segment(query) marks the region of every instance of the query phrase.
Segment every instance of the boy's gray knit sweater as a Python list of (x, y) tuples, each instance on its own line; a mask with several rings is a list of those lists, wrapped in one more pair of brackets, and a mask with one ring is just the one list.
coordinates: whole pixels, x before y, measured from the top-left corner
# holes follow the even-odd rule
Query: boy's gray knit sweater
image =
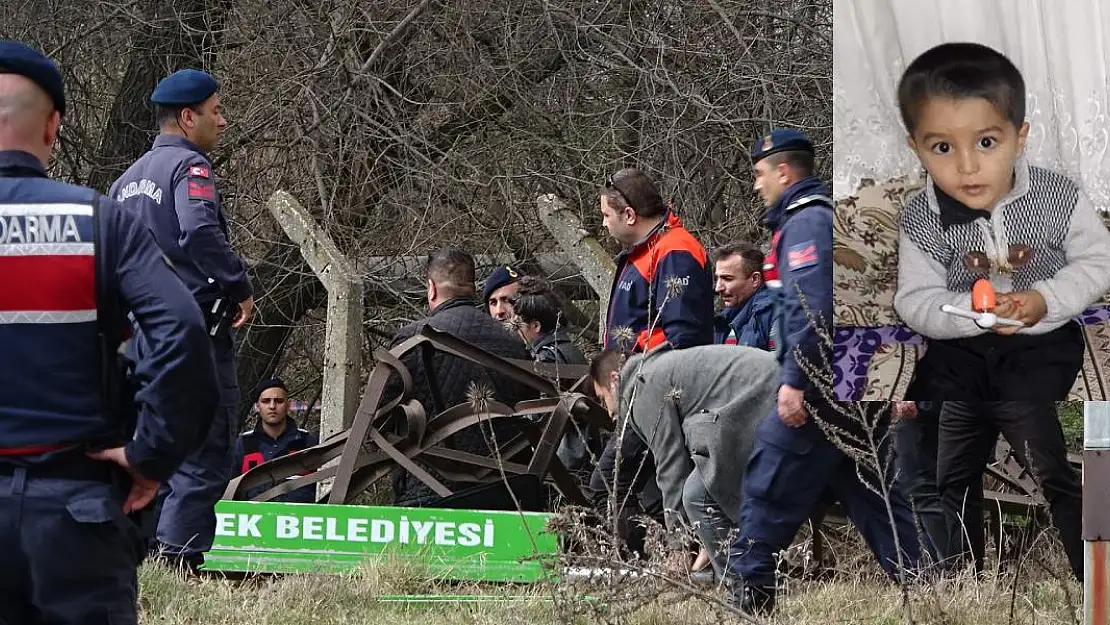
[(948, 304), (967, 309), (971, 305), (970, 290), (980, 276), (967, 269), (962, 261), (966, 252), (983, 252), (996, 263), (1005, 258), (1011, 245), (1026, 244), (1032, 249), (1031, 261), (1008, 276), (993, 274), (990, 279), (998, 293), (1035, 289), (1046, 299), (1047, 314), (1037, 325), (1019, 330), (1019, 334), (1043, 334), (1062, 326), (1110, 290), (1110, 234), (1087, 197), (1071, 180), (1053, 171), (1028, 165), (1022, 158), (1015, 166), (1015, 183), (1011, 192), (997, 203), (993, 211), (973, 220), (943, 220), (931, 176), (924, 190), (907, 204), (900, 219), (898, 283), (893, 306), (909, 328), (931, 339), (956, 339), (986, 334), (974, 321), (943, 313), (940, 306)]

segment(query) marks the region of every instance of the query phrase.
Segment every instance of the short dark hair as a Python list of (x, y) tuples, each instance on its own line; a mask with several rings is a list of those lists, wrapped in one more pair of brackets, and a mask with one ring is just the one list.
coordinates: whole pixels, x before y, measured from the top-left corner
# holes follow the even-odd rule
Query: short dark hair
[(602, 195), (606, 198), (609, 205), (613, 210), (621, 210), (631, 207), (638, 216), (650, 218), (660, 217), (666, 213), (668, 207), (655, 183), (646, 173), (634, 168), (625, 168), (615, 173), (606, 180)]
[(939, 97), (959, 99), (982, 98), (989, 102), (1016, 127), (1021, 127), (1025, 117), (1025, 82), (1019, 69), (1004, 55), (990, 47), (974, 43), (945, 43), (927, 50), (911, 62), (900, 79), (897, 94), (900, 113), (907, 132), (912, 136), (915, 132), (922, 106), (931, 99)]
[(520, 290), (513, 300), (513, 311), (525, 323), (539, 321), (542, 332), (550, 332), (556, 329), (562, 320), (563, 314), (563, 303), (560, 297), (554, 291), (548, 281), (536, 276), (524, 275), (519, 282)]
[(461, 296), (468, 295), (472, 296), (476, 293), (475, 278), (475, 262), (473, 256), (464, 250), (452, 247), (439, 250), (429, 257), (426, 268), (427, 277), (449, 296)]
[(541, 331), (545, 333), (555, 330), (558, 326), (561, 315), (554, 299), (546, 294), (525, 294), (514, 297), (513, 308), (516, 315), (527, 324), (537, 320), (540, 324)]
[(607, 380), (611, 374), (618, 371), (623, 363), (623, 355), (621, 351), (615, 348), (609, 348), (602, 351), (595, 356), (591, 362), (589, 374), (593, 382), (600, 385), (607, 385)]
[(815, 158), (813, 153), (805, 150), (793, 150), (774, 153), (762, 159), (768, 162), (770, 167), (774, 168), (781, 164), (786, 164), (798, 174), (802, 178), (813, 176), (815, 169)]
[(156, 122), (160, 128), (165, 126), (171, 122), (176, 123), (181, 112), (187, 108), (194, 111), (194, 113), (200, 113), (198, 107), (194, 106), (171, 106), (156, 104), (154, 106)]
[(721, 260), (735, 256), (740, 256), (743, 260), (743, 265), (746, 271), (750, 274), (756, 271), (761, 271), (763, 266), (765, 257), (763, 252), (757, 246), (744, 242), (738, 242), (721, 246), (712, 251), (711, 258), (713, 264), (718, 264)]

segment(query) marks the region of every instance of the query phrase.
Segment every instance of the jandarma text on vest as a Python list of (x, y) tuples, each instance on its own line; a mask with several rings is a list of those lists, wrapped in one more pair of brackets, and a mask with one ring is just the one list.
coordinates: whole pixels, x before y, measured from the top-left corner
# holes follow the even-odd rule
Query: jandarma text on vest
[(0, 214), (0, 244), (29, 244), (83, 242), (79, 230), (73, 215), (6, 215)]

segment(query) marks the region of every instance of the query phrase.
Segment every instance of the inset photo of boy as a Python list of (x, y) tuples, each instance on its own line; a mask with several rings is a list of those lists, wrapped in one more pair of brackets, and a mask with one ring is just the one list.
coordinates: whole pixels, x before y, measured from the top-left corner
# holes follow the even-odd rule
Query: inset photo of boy
[(1070, 12), (1037, 0), (1006, 2), (836, 0), (834, 23), (834, 192), (836, 203), (834, 226), (834, 386), (838, 400), (1105, 400), (1110, 379), (1110, 231), (1110, 155), (1108, 151), (1110, 96), (1110, 14), (1098, 11), (1098, 0), (1076, 0)]

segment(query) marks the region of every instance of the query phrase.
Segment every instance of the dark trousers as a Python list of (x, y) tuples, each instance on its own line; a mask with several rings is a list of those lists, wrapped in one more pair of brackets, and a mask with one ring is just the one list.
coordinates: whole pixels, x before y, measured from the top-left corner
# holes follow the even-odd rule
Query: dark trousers
[[(654, 459), (646, 443), (629, 427), (621, 439), (619, 429), (609, 437), (591, 476), (589, 488), (591, 502), (601, 517), (611, 523), (616, 519), (618, 535), (632, 552), (643, 552), (644, 533), (631, 522), (633, 516), (645, 514), (663, 522), (662, 497), (655, 479)], [(617, 465), (617, 453), (620, 449), (620, 463)]]
[(830, 491), (859, 530), (881, 566), (892, 578), (897, 576), (898, 551), (895, 538), (902, 551), (902, 563), (908, 570), (918, 567), (920, 553), (911, 510), (896, 487), (890, 490), (890, 504), (895, 518), (892, 528), (885, 501), (860, 480), (854, 460), (827, 440), (812, 418), (803, 428), (793, 429), (782, 424), (775, 408), (771, 414), (761, 423), (753, 451), (742, 481), (743, 496), (740, 513), (740, 532), (729, 553), (728, 564), (731, 575), (751, 587), (774, 588), (776, 568), (775, 554), (789, 547), (800, 527), (822, 503)]
[(949, 340), (929, 340), (926, 354), (917, 365), (911, 398), (922, 400), (992, 401), (997, 400), (1025, 401), (1064, 400), (1072, 387), (1083, 364), (1084, 342), (1080, 325), (1074, 321), (1044, 335), (1021, 335), (1005, 336), (989, 333), (975, 337)]
[(234, 474), (234, 444), (236, 437), (238, 392), (235, 374), (234, 356), (230, 336), (222, 333), (214, 339), (214, 349), (221, 386), (221, 405), (201, 446), (188, 456), (175, 473), (160, 489), (156, 535), (158, 551), (164, 555), (183, 558), (197, 564), (203, 561), (203, 554), (212, 548), (216, 523), (214, 508)]
[(999, 433), (1010, 443), (1019, 462), (1031, 472), (1044, 494), (1055, 526), (1059, 531), (1068, 560), (1077, 578), (1082, 579), (1083, 563), (1081, 484), (1079, 474), (1069, 465), (1064, 439), (1054, 402), (949, 402), (943, 404), (939, 425), (937, 481), (946, 514), (950, 520), (949, 541), (955, 564), (959, 564), (970, 550), (974, 556), (976, 567), (981, 571), (984, 536), (982, 498), (975, 493), (977, 488), (981, 494), (983, 470), (992, 453)]
[(124, 625), (137, 623), (137, 589), (136, 568), (144, 553), (138, 529), (121, 511), (125, 493), (123, 484), (101, 481), (36, 477), (35, 469), (9, 468), (0, 472), (0, 576), (0, 625)]
[[(903, 495), (912, 506), (923, 540), (923, 545), (937, 562), (945, 561), (951, 554), (948, 544), (948, 525), (938, 487), (936, 475), (940, 402), (933, 402), (933, 407), (919, 409), (917, 415), (911, 419), (902, 419), (893, 428), (896, 456), (897, 483)], [(981, 482), (977, 497), (982, 498)], [(976, 551), (977, 556), (981, 558), (982, 552)]]

